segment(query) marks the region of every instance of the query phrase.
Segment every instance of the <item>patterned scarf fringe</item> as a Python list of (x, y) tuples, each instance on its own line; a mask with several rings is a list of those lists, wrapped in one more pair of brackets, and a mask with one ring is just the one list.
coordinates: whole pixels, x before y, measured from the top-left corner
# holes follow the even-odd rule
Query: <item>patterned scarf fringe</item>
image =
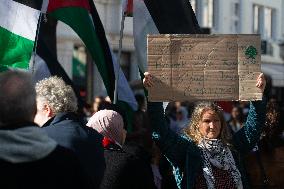
[(241, 175), (235, 164), (235, 162), (231, 152), (229, 148), (223, 144), (223, 142), (219, 139), (210, 139), (204, 138), (200, 143), (198, 146), (202, 150), (203, 160), (203, 174), (205, 178), (206, 182), (207, 185), (209, 189), (214, 189), (215, 180), (212, 169), (212, 165), (220, 169), (228, 171), (231, 175), (235, 184), (237, 189), (243, 189), (241, 178)]

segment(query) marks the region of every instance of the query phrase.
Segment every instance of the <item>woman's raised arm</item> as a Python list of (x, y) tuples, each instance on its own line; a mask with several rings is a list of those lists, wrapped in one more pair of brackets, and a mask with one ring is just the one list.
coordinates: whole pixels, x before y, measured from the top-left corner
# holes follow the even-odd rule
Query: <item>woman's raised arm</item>
[[(250, 102), (250, 107), (247, 119), (245, 124), (244, 127), (234, 134), (233, 139), (235, 147), (241, 152), (247, 153), (253, 149), (260, 138), (261, 133), (263, 127), (265, 123), (266, 105), (266, 101), (267, 102), (265, 97), (264, 96), (262, 101), (256, 101)], [(258, 87), (262, 92), (263, 94), (266, 85), (266, 81), (263, 74), (260, 74), (257, 80), (256, 87)]]
[[(153, 132), (153, 138), (159, 147), (162, 152), (170, 161), (174, 166), (184, 167), (185, 160), (187, 151), (188, 150), (190, 151), (190, 155), (200, 155), (196, 145), (190, 140), (185, 137), (179, 136), (171, 130), (170, 131), (169, 125), (164, 116), (164, 112), (162, 102), (148, 102), (148, 112), (150, 120), (150, 124)], [(150, 74), (146, 72), (145, 77), (143, 81), (143, 85), (148, 89), (150, 87), (154, 85)]]

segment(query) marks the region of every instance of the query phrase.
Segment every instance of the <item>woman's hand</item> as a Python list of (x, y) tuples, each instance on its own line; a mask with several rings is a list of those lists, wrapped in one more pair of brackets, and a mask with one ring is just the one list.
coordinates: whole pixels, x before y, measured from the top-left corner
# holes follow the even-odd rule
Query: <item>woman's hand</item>
[(266, 80), (263, 73), (262, 73), (258, 76), (256, 86), (257, 87), (262, 91), (263, 94), (266, 84)]
[(144, 75), (143, 84), (146, 89), (148, 89), (153, 86), (153, 77), (149, 72), (145, 72)]

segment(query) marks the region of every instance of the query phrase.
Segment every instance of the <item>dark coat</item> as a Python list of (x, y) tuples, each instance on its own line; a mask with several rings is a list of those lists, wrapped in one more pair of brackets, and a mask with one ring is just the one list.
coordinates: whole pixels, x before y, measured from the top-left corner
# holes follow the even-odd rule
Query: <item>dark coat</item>
[(101, 185), (100, 189), (152, 189), (156, 188), (154, 182), (152, 170), (150, 164), (150, 159), (142, 149), (133, 145), (126, 145), (121, 148), (115, 145), (110, 148), (106, 148), (105, 151), (106, 168), (104, 178)]
[(39, 160), (30, 162), (20, 163), (13, 163), (5, 161), (0, 159), (0, 189), (49, 189), (64, 188), (73, 189), (71, 188), (89, 189), (93, 188), (81, 166), (78, 159), (73, 152), (63, 147), (57, 146), (49, 155)]
[[(175, 174), (178, 187), (185, 189), (190, 189), (194, 187), (196, 178), (202, 167), (202, 158), (200, 150), (193, 140), (184, 135), (183, 136), (179, 136), (171, 131), (166, 121), (165, 121), (162, 103), (148, 102), (148, 111), (152, 128), (153, 126), (153, 136), (158, 145), (163, 153), (175, 168)], [(250, 102), (250, 110), (244, 127), (234, 134), (232, 139), (234, 150), (231, 150), (235, 160), (236, 165), (241, 174), (243, 186), (245, 188), (249, 188), (242, 160), (242, 157), (253, 149), (260, 137), (261, 132), (264, 125), (265, 115), (266, 100), (258, 101)]]
[(48, 122), (44, 124), (43, 129), (47, 132), (48, 136), (52, 138), (61, 145), (74, 151), (78, 157), (81, 163), (92, 180), (94, 184), (95, 188), (98, 188), (102, 179), (104, 173), (105, 165), (104, 159), (103, 148), (101, 143), (102, 139), (102, 136), (94, 130), (84, 125), (83, 121), (78, 118), (75, 113), (58, 113), (55, 117), (51, 118)]

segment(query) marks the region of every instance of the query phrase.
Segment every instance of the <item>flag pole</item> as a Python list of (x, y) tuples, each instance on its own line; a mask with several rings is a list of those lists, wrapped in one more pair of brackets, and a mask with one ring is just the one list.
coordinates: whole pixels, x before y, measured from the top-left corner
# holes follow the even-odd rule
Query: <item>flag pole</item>
[(34, 69), (35, 65), (35, 60), (37, 45), (39, 34), (40, 29), (41, 25), (41, 24), (43, 13), (40, 13), (39, 18), (38, 29), (37, 27), (36, 34), (34, 48), (32, 54), (32, 58), (31, 65), (32, 63), (31, 68), (31, 73), (34, 74), (35, 68)]
[(114, 102), (112, 103), (117, 104), (118, 98), (118, 83), (119, 79), (120, 65), (121, 59), (122, 45), (123, 35), (124, 27), (124, 23), (126, 15), (123, 9), (122, 10), (122, 15), (120, 31), (119, 45), (118, 54), (117, 63), (116, 67), (117, 65), (117, 70), (115, 74), (115, 83), (114, 98)]

